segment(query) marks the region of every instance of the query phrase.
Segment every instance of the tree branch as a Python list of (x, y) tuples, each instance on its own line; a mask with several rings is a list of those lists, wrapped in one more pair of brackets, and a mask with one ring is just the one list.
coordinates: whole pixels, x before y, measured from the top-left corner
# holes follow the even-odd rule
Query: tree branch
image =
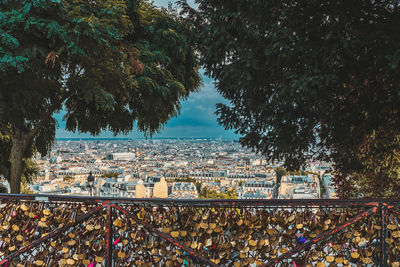
[(57, 101), (52, 104), (47, 111), (41, 117), (39, 121), (34, 127), (28, 134), (29, 139), (33, 138), (38, 132), (43, 125), (49, 120), (51, 116), (58, 107), (60, 105), (69, 97), (73, 94), (73, 91), (70, 91), (62, 97)]
[[(75, 90), (71, 90), (63, 96), (59, 101), (57, 101), (50, 106), (46, 113), (44, 113), (39, 122), (32, 130), (28, 135), (29, 138), (33, 138), (38, 132), (43, 125), (48, 121), (51, 115), (52, 115), (59, 105), (60, 105), (68, 98), (74, 94), (72, 93), (76, 91)], [(80, 68), (78, 72), (74, 73), (74, 80), (76, 80), (78, 76), (80, 76), (81, 75), (84, 68)]]

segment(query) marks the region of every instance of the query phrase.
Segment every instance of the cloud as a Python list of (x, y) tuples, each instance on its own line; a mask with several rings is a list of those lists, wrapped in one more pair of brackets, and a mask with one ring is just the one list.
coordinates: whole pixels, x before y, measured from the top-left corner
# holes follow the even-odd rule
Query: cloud
[[(155, 134), (154, 137), (162, 138), (175, 137), (198, 137), (225, 138), (236, 139), (240, 136), (234, 134), (233, 131), (227, 131), (217, 123), (217, 116), (214, 114), (216, 110), (215, 104), (220, 103), (226, 103), (228, 102), (219, 94), (214, 85), (214, 81), (209, 77), (205, 75), (202, 70), (203, 85), (199, 92), (193, 93), (182, 103), (181, 113), (176, 117), (172, 118), (165, 126), (160, 133)], [(65, 113), (64, 111), (54, 115), (60, 125), (55, 134), (57, 138), (86, 138), (91, 137), (90, 134), (83, 134), (67, 132), (65, 129), (65, 123), (62, 119)], [(135, 130), (127, 135), (119, 135), (116, 137), (143, 138), (143, 134)], [(154, 0), (154, 4), (158, 6), (167, 7), (169, 2), (174, 3), (177, 1), (165, 0)], [(104, 138), (110, 138), (114, 137), (112, 132), (108, 131), (104, 131), (97, 137)], [(191, 6), (196, 6), (193, 0), (187, 0)]]
[(222, 102), (225, 100), (218, 92), (214, 85), (214, 83), (213, 81), (205, 82), (204, 80), (203, 85), (203, 86), (199, 92), (197, 93), (192, 94), (191, 98), (197, 100), (208, 101), (212, 101), (216, 103), (218, 101)]
[[(175, 2), (177, 1), (165, 0), (154, 0), (154, 4), (158, 6), (167, 7), (170, 2), (173, 4), (177, 3)], [(187, 0), (188, 4), (192, 6), (196, 6), (196, 3), (195, 5), (194, 0)]]
[(197, 105), (196, 108), (200, 110), (205, 111), (208, 109), (202, 105)]
[[(203, 75), (204, 82), (202, 88), (198, 91), (200, 92), (192, 93), (187, 100), (182, 102), (181, 112), (178, 116), (171, 119), (160, 132), (153, 136), (157, 138), (182, 137), (201, 137), (237, 139), (239, 136), (234, 134), (233, 131), (227, 131), (217, 123), (217, 116), (214, 114), (216, 110), (215, 104), (221, 102), (225, 103), (227, 102), (217, 91), (212, 80), (210, 78)], [(91, 137), (90, 134), (83, 134), (67, 132), (65, 129), (65, 122), (61, 120), (65, 113), (66, 112), (61, 112), (54, 115), (59, 123), (59, 127), (56, 132), (56, 138), (87, 138)], [(144, 138), (144, 134), (135, 130), (127, 135), (119, 135), (116, 137), (140, 138)], [(113, 133), (109, 131), (104, 131), (97, 137), (104, 138), (110, 138), (114, 137)]]
[(217, 116), (214, 114), (216, 110), (216, 103), (225, 103), (227, 102), (217, 91), (212, 80), (209, 78), (203, 75), (203, 85), (198, 92), (191, 94), (187, 100), (182, 103), (181, 114), (177, 117), (172, 119), (168, 122), (167, 126), (171, 127), (184, 126), (198, 126), (196, 125), (208, 126), (218, 128), (223, 128), (217, 124)]

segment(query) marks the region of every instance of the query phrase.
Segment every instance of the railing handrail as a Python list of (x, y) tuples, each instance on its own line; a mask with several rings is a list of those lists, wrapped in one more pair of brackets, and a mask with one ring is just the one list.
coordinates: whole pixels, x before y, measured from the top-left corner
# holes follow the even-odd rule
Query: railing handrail
[[(282, 253), (275, 258), (268, 258), (268, 262), (262, 259), (263, 267), (274, 266), (296, 255), (325, 240), (360, 221), (375, 216), (372, 221), (376, 223), (379, 219), (381, 223), (376, 224), (381, 227), (373, 238), (376, 245), (370, 240), (374, 247), (380, 246), (379, 258), (375, 259), (374, 263), (384, 267), (388, 265), (388, 254), (389, 248), (386, 240), (388, 236), (389, 213), (400, 215), (400, 199), (350, 199), (346, 200), (338, 199), (205, 199), (151, 199), (71, 196), (61, 195), (46, 195), (0, 194), (0, 203), (5, 202), (1, 207), (7, 209), (2, 214), (8, 214), (8, 219), (18, 219), (15, 204), (21, 204), (31, 201), (47, 203), (32, 203), (31, 207), (45, 207), (51, 215), (53, 210), (54, 218), (61, 215), (58, 205), (66, 204), (67, 208), (62, 209), (61, 214), (66, 210), (71, 210), (72, 214), (66, 215), (70, 220), (65, 224), (52, 223), (51, 232), (43, 234), (39, 231), (39, 236), (30, 233), (34, 240), (27, 244), (13, 243), (15, 251), (1, 259), (0, 266), (6, 266), (15, 259), (21, 260), (22, 254), (30, 253), (44, 242), (66, 234), (76, 228), (81, 227), (96, 214), (100, 213), (101, 217), (105, 215), (106, 221), (105, 229), (106, 237), (105, 258), (105, 267), (112, 267), (115, 256), (113, 250), (116, 240), (114, 234), (116, 220), (121, 213), (126, 214), (124, 218), (144, 228), (150, 233), (162, 239), (172, 246), (180, 248), (196, 262), (204, 266), (218, 266), (213, 254), (205, 254), (197, 246), (197, 250), (182, 240), (174, 238), (168, 227), (166, 232), (159, 224), (152, 225), (153, 220), (151, 215), (146, 222), (141, 212), (146, 210), (140, 207), (146, 207), (147, 211), (153, 207), (162, 206), (166, 207), (173, 212), (161, 215), (176, 217), (176, 212), (183, 211), (187, 208), (195, 207), (206, 211), (220, 208), (225, 209), (230, 214), (226, 214), (224, 218), (229, 218), (236, 208), (243, 210), (248, 209), (253, 211), (253, 213), (238, 212), (240, 218), (247, 218), (247, 226), (253, 229), (252, 218), (246, 216), (263, 211), (262, 220), (269, 222), (264, 216), (271, 218), (276, 215), (272, 210), (279, 209), (284, 210), (288, 209), (297, 210), (303, 215), (303, 220), (307, 220), (304, 213), (312, 213), (318, 217), (321, 211), (325, 211), (319, 221), (328, 224), (324, 220), (332, 215), (328, 211), (336, 208), (341, 211), (346, 211), (346, 207), (352, 209), (345, 221), (338, 220), (337, 224), (333, 224), (319, 232), (315, 231), (315, 236), (308, 235), (305, 240), (295, 246), (286, 247), (287, 251)], [(78, 209), (82, 206), (87, 205), (86, 212), (82, 213), (75, 219), (77, 212), (73, 209)], [(302, 229), (303, 225), (292, 218), (293, 229)], [(21, 211), (27, 219), (27, 205)], [(274, 221), (279, 230), (282, 221)], [(10, 233), (16, 235), (21, 233), (13, 229)], [(209, 224), (205, 223), (207, 230), (209, 230)], [(28, 218), (33, 218), (30, 212)], [(175, 222), (170, 217), (169, 222)], [(237, 252), (242, 249), (237, 247)], [(207, 220), (201, 217), (202, 221)], [(136, 232), (140, 228), (136, 227)], [(100, 261), (104, 261), (100, 256)], [(235, 219), (239, 217), (231, 217)], [(204, 227), (198, 224), (203, 229)]]
[(175, 199), (167, 198), (163, 199), (159, 198), (134, 198), (112, 197), (99, 197), (60, 195), (38, 194), (8, 194), (0, 193), (0, 200), (13, 200), (61, 202), (103, 203), (107, 201), (124, 204), (124, 203), (156, 205), (160, 205), (181, 206), (179, 205), (190, 206), (259, 206), (272, 207), (276, 206), (281, 207), (296, 207), (337, 206), (376, 206), (384, 204), (387, 205), (400, 205), (400, 199)]

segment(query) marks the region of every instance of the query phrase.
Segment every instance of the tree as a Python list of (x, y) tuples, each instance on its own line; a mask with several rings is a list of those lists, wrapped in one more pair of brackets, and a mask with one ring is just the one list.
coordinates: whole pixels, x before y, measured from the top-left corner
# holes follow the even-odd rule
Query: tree
[[(400, 137), (399, 130), (389, 127), (375, 130), (370, 136), (366, 137), (364, 141), (357, 152), (360, 168), (350, 176), (344, 177), (340, 176), (338, 183), (342, 188), (346, 186), (348, 190), (339, 190), (340, 197), (344, 198), (359, 197), (359, 196), (371, 198), (397, 198), (400, 190), (400, 158), (399, 154), (400, 146)], [(342, 174), (341, 169), (337, 169), (338, 174)]]
[(286, 173), (286, 172), (285, 168), (281, 167), (277, 167), (276, 169), (275, 167), (276, 179), (277, 177), (276, 181), (278, 181), (275, 183), (279, 184), (281, 183), (282, 175), (283, 177)]
[(63, 177), (63, 181), (65, 182), (69, 182), (74, 180), (73, 176), (69, 175), (67, 175)]
[(0, 89), (0, 130), (11, 139), (11, 150), (9, 154), (11, 193), (19, 193), (23, 157), (30, 151), (37, 151), (45, 155), (54, 140), (57, 123), (52, 116), (54, 112), (65, 110), (66, 129), (70, 131), (87, 132), (96, 135), (107, 129), (117, 134), (131, 131), (135, 122), (138, 129), (150, 135), (161, 128), (168, 120), (179, 112), (181, 100), (197, 89), (200, 83), (196, 56), (191, 46), (187, 26), (172, 13), (165, 10), (157, 10), (153, 5), (141, 0), (104, 0), (92, 1), (80, 0), (74, 1), (46, 0), (24, 1), (1, 1), (0, 6)]
[(0, 182), (0, 193), (8, 193), (7, 187), (3, 184), (5, 183)]
[(285, 159), (285, 167), (289, 170), (298, 170), (311, 158), (334, 161), (345, 178), (361, 168), (358, 152), (364, 140), (376, 130), (390, 126), (399, 129), (400, 79), (398, 64), (400, 60), (400, 30), (398, 26), (400, 15), (400, 1), (363, 1), (359, 0), (341, 1), (254, 1), (250, 0), (222, 1), (199, 0), (197, 10), (192, 9), (182, 0), (181, 4), (187, 19), (191, 24), (203, 65), (208, 75), (215, 79), (218, 91), (230, 101), (229, 105), (217, 104), (218, 122), (228, 129), (233, 129), (243, 136), (240, 140), (241, 144), (260, 152), (269, 159)]
[(227, 199), (237, 199), (237, 189), (235, 188), (231, 188), (233, 189), (227, 189), (225, 193), (227, 195)]
[[(10, 185), (10, 181), (11, 165), (9, 159), (11, 148), (11, 142), (9, 136), (2, 135), (0, 131), (0, 177), (2, 176), (6, 178), (7, 181)], [(36, 163), (36, 162), (32, 160), (33, 151), (27, 151), (22, 160), (22, 180), (23, 188), (27, 188), (27, 184), (32, 182), (36, 180), (36, 178), (39, 173), (39, 168)]]
[(0, 152), (1, 150), (0, 157), (0, 175), (1, 175), (5, 177), (9, 177), (8, 172), (9, 174), (10, 169), (9, 156), (11, 148), (10, 142), (8, 136), (2, 135), (1, 130), (0, 133)]
[(207, 187), (204, 187), (201, 191), (199, 195), (200, 198), (203, 199), (237, 199), (237, 193), (236, 188), (228, 189), (227, 188), (226, 192), (218, 192), (215, 190), (211, 189)]
[(194, 181), (194, 184), (196, 188), (197, 193), (200, 194), (201, 193), (201, 189), (202, 183), (197, 181)]
[(100, 177), (105, 178), (111, 178), (116, 179), (118, 178), (120, 174), (118, 172), (114, 172), (110, 171), (112, 172), (108, 172), (101, 175)]

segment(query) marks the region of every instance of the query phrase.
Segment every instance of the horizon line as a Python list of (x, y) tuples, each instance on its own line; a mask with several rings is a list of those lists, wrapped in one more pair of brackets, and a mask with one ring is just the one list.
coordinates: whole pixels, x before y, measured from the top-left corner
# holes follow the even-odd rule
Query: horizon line
[(152, 138), (138, 137), (125, 138), (121, 137), (68, 137), (63, 137), (59, 138), (55, 138), (55, 140), (136, 140), (134, 139), (143, 140), (149, 140), (170, 139), (187, 139), (192, 140), (197, 139), (201, 139), (222, 140), (238, 140), (238, 138), (215, 137), (156, 137)]

